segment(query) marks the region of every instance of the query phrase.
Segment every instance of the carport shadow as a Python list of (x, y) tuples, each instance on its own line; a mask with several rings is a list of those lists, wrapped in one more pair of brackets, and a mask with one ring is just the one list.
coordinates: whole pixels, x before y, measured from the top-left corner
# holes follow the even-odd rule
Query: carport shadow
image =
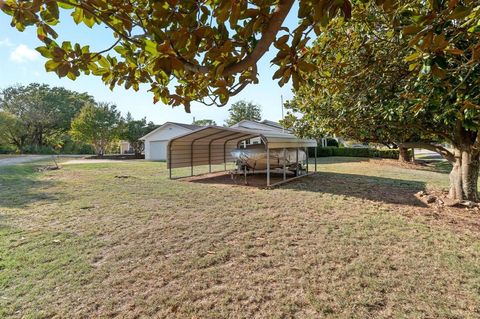
[(46, 200), (49, 201), (57, 200), (59, 193), (47, 193), (43, 190), (56, 183), (53, 181), (40, 180), (41, 173), (36, 172), (36, 165), (26, 164), (12, 166), (0, 167), (0, 208), (21, 208), (33, 203)]
[[(378, 159), (378, 158), (356, 157), (350, 157), (342, 156), (344, 157), (336, 156), (328, 156), (326, 157), (319, 157), (318, 156), (317, 161), (319, 165), (333, 164), (346, 163), (350, 163), (367, 162), (373, 159)], [(309, 160), (310, 165), (313, 165), (315, 160), (312, 156), (311, 157), (310, 155)]]
[(418, 192), (426, 189), (426, 184), (423, 182), (362, 175), (322, 172), (317, 173), (317, 174), (303, 178), (281, 186), (282, 189), (288, 189), (300, 191), (306, 191), (337, 195), (341, 195), (374, 201), (387, 203), (423, 207), (427, 207), (427, 205), (414, 196)]
[[(304, 177), (278, 186), (281, 189), (288, 189), (298, 191), (305, 191), (314, 192), (352, 197), (386, 203), (422, 207), (428, 206), (413, 195), (418, 192), (426, 189), (426, 183), (417, 181), (405, 180), (371, 176), (337, 173), (320, 172), (314, 175)], [(262, 188), (266, 188), (266, 174), (261, 174), (249, 175), (248, 179), (248, 185), (244, 185), (244, 177), (239, 175), (233, 180), (230, 174), (222, 173), (216, 173), (186, 178), (182, 179), (183, 181), (208, 185), (208, 184), (255, 187)], [(283, 178), (283, 174), (271, 174), (271, 183), (280, 182)]]
[[(246, 182), (244, 175), (240, 174), (231, 174), (227, 172), (220, 172), (218, 173), (206, 174), (189, 177), (181, 178), (180, 180), (194, 183), (205, 184), (227, 185), (238, 186), (243, 186), (259, 188), (267, 188), (266, 179), (266, 173), (247, 174)], [(273, 184), (279, 182), (283, 180), (283, 174), (272, 172), (271, 175), (271, 183)], [(288, 178), (293, 177), (289, 173)]]

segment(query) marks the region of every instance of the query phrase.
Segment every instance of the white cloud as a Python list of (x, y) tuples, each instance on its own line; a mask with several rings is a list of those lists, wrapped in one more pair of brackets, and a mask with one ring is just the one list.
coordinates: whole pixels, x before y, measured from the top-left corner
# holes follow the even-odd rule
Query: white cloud
[(37, 60), (39, 58), (40, 54), (36, 51), (23, 44), (20, 45), (19, 45), (11, 52), (10, 56), (10, 60), (14, 62), (21, 63)]
[(5, 39), (0, 39), (0, 47), (4, 46), (5, 47), (11, 47), (15, 45), (10, 41), (10, 39), (8, 38), (3, 38)]

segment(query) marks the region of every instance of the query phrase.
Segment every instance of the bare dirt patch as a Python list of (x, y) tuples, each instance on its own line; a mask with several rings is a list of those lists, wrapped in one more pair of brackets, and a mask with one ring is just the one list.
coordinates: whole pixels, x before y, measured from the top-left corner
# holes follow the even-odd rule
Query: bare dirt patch
[[(196, 176), (181, 178), (179, 181), (196, 183), (205, 184), (226, 185), (231, 186), (233, 185), (238, 186), (243, 186), (261, 188), (265, 188), (267, 185), (266, 181), (267, 177), (265, 173), (248, 174), (246, 178), (243, 174), (236, 174), (228, 172), (219, 172), (217, 173), (205, 174)], [(271, 184), (277, 183), (283, 181), (283, 173), (273, 172), (270, 176)], [(286, 179), (294, 177), (292, 174), (288, 174)]]

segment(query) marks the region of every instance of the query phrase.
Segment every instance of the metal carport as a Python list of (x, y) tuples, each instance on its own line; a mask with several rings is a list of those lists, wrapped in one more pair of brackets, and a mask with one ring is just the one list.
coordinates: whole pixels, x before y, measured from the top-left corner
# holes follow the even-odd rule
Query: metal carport
[[(308, 147), (315, 147), (315, 172), (317, 171), (316, 158), (316, 153), (317, 141), (310, 139), (301, 139), (291, 134), (279, 132), (255, 129), (233, 128), (214, 126), (208, 126), (174, 138), (169, 141), (167, 149), (167, 166), (169, 170), (169, 177), (172, 178), (172, 169), (177, 168), (191, 167), (191, 176), (194, 176), (194, 166), (209, 165), (209, 173), (212, 173), (212, 165), (223, 164), (226, 172), (226, 163), (233, 160), (230, 152), (238, 147), (242, 141), (257, 137), (260, 137), (266, 149), (267, 155), (267, 186), (270, 186), (270, 174), (269, 149), (298, 149), (302, 148), (307, 149), (307, 175), (308, 173)], [(286, 177), (284, 173), (284, 181), (286, 181)]]

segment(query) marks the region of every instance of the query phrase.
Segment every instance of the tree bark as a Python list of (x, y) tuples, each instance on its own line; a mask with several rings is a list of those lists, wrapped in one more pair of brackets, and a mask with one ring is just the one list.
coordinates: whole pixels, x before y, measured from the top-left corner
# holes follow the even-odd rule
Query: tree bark
[(95, 143), (94, 146), (96, 153), (98, 157), (103, 157), (105, 152), (105, 148), (102, 143)]
[(450, 180), (450, 185), (449, 198), (456, 200), (468, 200), (478, 202), (479, 199), (477, 189), (478, 180), (480, 164), (478, 151), (468, 148), (462, 149), (456, 148), (454, 152), (455, 158), (452, 169), (449, 176)]
[(411, 162), (412, 160), (412, 158), (411, 153), (410, 153), (408, 148), (403, 147), (399, 147), (399, 160), (403, 162)]

